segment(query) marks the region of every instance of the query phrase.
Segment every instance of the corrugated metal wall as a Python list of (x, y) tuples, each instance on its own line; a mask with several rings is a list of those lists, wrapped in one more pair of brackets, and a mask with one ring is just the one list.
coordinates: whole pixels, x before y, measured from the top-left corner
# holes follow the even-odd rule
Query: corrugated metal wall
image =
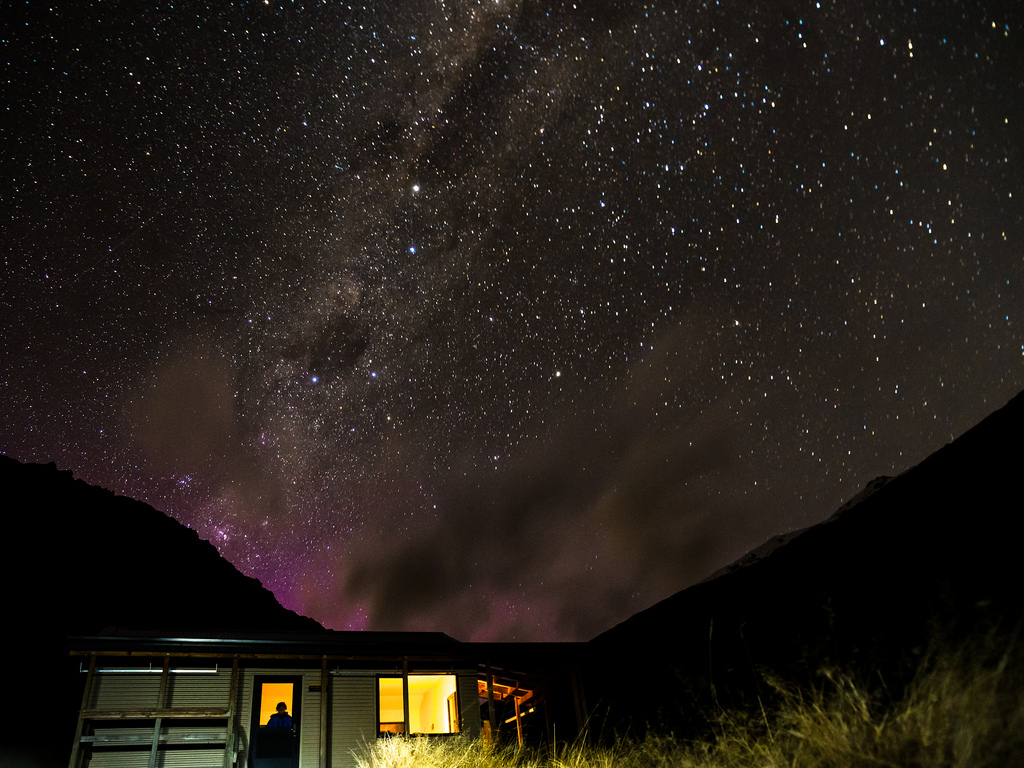
[(376, 687), (376, 676), (333, 676), (331, 680), (331, 719), (330, 768), (353, 768), (356, 764), (353, 752), (361, 752), (377, 738)]

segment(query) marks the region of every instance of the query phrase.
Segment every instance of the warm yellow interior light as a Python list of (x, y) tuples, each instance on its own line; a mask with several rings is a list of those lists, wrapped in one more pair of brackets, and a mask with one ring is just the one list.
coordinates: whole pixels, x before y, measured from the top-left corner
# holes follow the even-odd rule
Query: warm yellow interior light
[[(408, 675), (409, 704), (409, 733), (420, 734), (458, 733), (460, 721), (457, 702), (455, 675)], [(404, 732), (405, 712), (402, 678), (379, 678), (380, 730), (399, 733)]]
[(402, 732), (397, 726), (404, 726), (404, 708), (402, 679), (381, 677), (379, 680), (380, 730), (389, 730), (395, 732)]
[(454, 733), (459, 731), (459, 721), (456, 697), (456, 675), (409, 675), (409, 721), (411, 733)]
[(283, 701), (287, 706), (289, 715), (294, 716), (292, 709), (293, 683), (263, 683), (260, 707), (260, 721), (261, 725), (267, 726), (270, 716), (276, 713), (277, 704)]

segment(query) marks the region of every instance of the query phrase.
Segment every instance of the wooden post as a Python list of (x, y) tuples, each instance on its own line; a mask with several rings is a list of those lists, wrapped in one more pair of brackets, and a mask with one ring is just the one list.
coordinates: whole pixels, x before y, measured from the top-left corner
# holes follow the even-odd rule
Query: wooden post
[(576, 718), (577, 736), (581, 736), (584, 732), (586, 723), (586, 703), (577, 671), (577, 667), (573, 664), (570, 668), (570, 678)]
[(497, 715), (495, 710), (494, 687), (494, 675), (489, 664), (486, 671), (487, 675), (487, 689), (488, 711), (488, 716), (492, 740), (493, 744), (498, 744), (499, 738), (497, 720)]
[(84, 713), (87, 708), (91, 693), (91, 689), (95, 671), (96, 661), (95, 653), (91, 653), (89, 659), (89, 664), (74, 740), (71, 756), (69, 762), (69, 768), (78, 768), (79, 753), (84, 727)]
[[(554, 747), (555, 742), (554, 725), (551, 720), (548, 704), (547, 690), (541, 698), (540, 704), (543, 708), (545, 723), (545, 730), (549, 739)], [(536, 688), (534, 701), (536, 702)], [(535, 703), (535, 709), (538, 704)]]
[(233, 658), (227, 713), (225, 744), (224, 768), (231, 768), (234, 762), (235, 740), (235, 727), (237, 700), (238, 676), (238, 655)]
[[(170, 656), (165, 654), (163, 664), (156, 706), (157, 713), (165, 708), (169, 669)], [(149, 768), (156, 768), (158, 760), (159, 742), (160, 731), (162, 724), (162, 717), (158, 715), (154, 720), (153, 735), (149, 764)]]
[(519, 706), (519, 697), (513, 694), (514, 709), (517, 731), (518, 744), (521, 748), (524, 743), (522, 724)]
[(403, 668), (402, 672), (403, 690), (403, 703), (404, 725), (404, 735), (410, 735), (410, 724), (409, 707), (410, 709), (409, 694), (408, 665), (408, 657), (403, 657)]

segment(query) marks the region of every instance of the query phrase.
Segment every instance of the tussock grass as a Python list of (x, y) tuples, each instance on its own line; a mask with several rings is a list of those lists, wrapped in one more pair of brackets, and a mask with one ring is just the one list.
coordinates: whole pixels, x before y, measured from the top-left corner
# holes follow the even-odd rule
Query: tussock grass
[(493, 748), (481, 742), (457, 737), (438, 740), (416, 737), (393, 736), (372, 742), (365, 754), (357, 756), (357, 764), (362, 768), (489, 768), (543, 768), (548, 765), (547, 761), (534, 750), (517, 747)]
[(891, 701), (883, 684), (872, 686), (829, 670), (823, 673), (826, 683), (810, 694), (776, 685), (781, 693), (775, 740), (782, 746), (789, 766), (945, 766), (959, 768), (1024, 764), (1024, 671), (1012, 647), (997, 652), (990, 640), (930, 655), (898, 701)]
[(1019, 654), (993, 648), (991, 641), (964, 646), (958, 650), (928, 655), (912, 682), (895, 697), (880, 678), (868, 682), (829, 669), (822, 672), (820, 686), (804, 690), (776, 680), (767, 680), (774, 692), (774, 704), (758, 713), (722, 712), (705, 740), (686, 741), (670, 736), (651, 736), (641, 741), (621, 741), (610, 747), (591, 746), (584, 741), (545, 749), (496, 748), (459, 738), (438, 741), (414, 738), (394, 738), (377, 741), (359, 760), (361, 768), (675, 768), (981, 768), (1024, 764), (1024, 672)]

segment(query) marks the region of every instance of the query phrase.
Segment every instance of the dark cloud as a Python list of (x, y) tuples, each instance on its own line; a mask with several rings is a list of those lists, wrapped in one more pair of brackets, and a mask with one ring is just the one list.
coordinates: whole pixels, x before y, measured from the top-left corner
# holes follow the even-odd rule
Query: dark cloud
[(145, 500), (191, 525), (286, 604), (338, 628), (422, 628), (468, 637), (585, 638), (716, 569), (772, 534), (820, 520), (875, 476), (900, 472), (1000, 405), (1021, 387), (1022, 228), (1019, 135), (1022, 10), (963, 3), (953, 12), (898, 4), (658, 3), (404, 1), (365, 4), (233, 3), (214, 13), (173, 5), (9, 5), (4, 80), (12, 120), (5, 135), (0, 312), (0, 449), (26, 461), (55, 461), (87, 480)]
[(153, 383), (142, 396), (134, 410), (134, 434), (148, 455), (169, 465), (173, 471), (182, 467), (204, 464), (229, 452), (236, 442), (231, 381), (227, 363), (208, 341), (199, 340), (181, 349), (155, 371)]
[(622, 387), (593, 399), (583, 413), (559, 420), (545, 436), (483, 470), (473, 471), (440, 489), (435, 521), (407, 536), (390, 535), (411, 510), (397, 509), (394, 522), (343, 560), (338, 598), (364, 607), (370, 625), (393, 628), (441, 626), (460, 637), (589, 637), (606, 628), (610, 617), (620, 620), (646, 605), (653, 595), (667, 596), (682, 584), (701, 578), (742, 551), (743, 542), (756, 542), (763, 529), (751, 478), (742, 467), (740, 432), (726, 406), (689, 409), (688, 418), (666, 426), (656, 415), (657, 403), (669, 393), (685, 390), (689, 368), (700, 363), (699, 332), (682, 324), (662, 336), (625, 378)]
[(250, 455), (243, 440), (229, 362), (208, 337), (197, 337), (184, 344), (152, 373), (152, 382), (138, 398), (132, 409), (133, 436), (139, 443), (143, 453), (160, 471), (171, 475), (188, 476), (203, 468), (206, 488), (204, 505), (215, 507), (234, 521), (248, 524), (284, 514), (286, 507), (278, 478)]

